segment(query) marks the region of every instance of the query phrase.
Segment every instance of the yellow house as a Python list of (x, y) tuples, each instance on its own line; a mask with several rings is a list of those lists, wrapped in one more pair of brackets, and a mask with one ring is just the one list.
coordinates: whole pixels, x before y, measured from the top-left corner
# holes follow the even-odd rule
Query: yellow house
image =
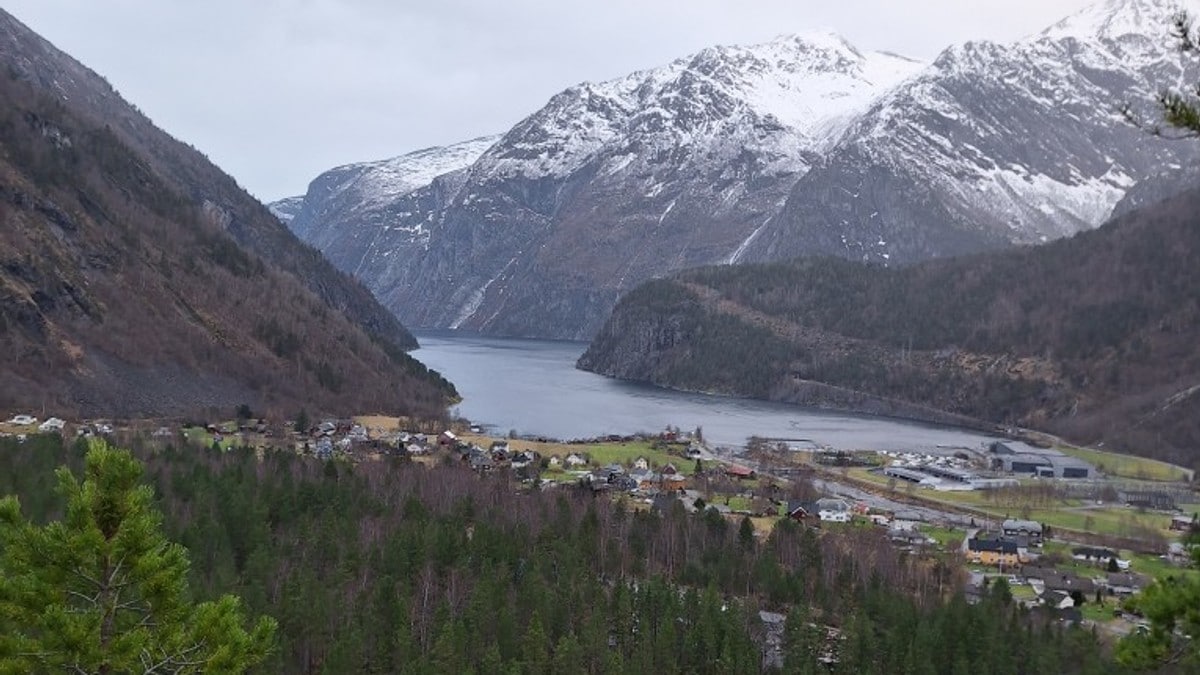
[(1001, 540), (993, 540), (973, 538), (968, 541), (967, 557), (971, 562), (987, 566), (1008, 567), (1015, 567), (1024, 562), (1021, 558), (1016, 542)]

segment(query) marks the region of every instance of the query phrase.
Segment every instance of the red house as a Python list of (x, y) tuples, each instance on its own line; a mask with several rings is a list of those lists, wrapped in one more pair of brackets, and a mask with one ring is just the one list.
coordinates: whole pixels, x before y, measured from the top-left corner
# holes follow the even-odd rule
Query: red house
[(725, 471), (728, 476), (739, 479), (746, 479), (751, 480), (755, 479), (757, 475), (755, 471), (746, 467), (735, 465), (729, 465)]

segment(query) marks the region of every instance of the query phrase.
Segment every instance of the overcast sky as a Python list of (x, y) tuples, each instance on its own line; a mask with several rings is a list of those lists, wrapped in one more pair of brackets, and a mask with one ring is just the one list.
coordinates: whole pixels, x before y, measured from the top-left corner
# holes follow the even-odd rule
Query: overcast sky
[(928, 61), (950, 43), (975, 39), (1012, 40), (1034, 33), (1091, 2), (1083, 0), (1, 0), (5, 9), (110, 81), (120, 92), (171, 134), (199, 148), (258, 197), (267, 200), (303, 193), (310, 179), (334, 165), (398, 155), (416, 149), (502, 132), (544, 104), (554, 93), (581, 81), (604, 80), (665, 63), (713, 44), (753, 44), (780, 34), (829, 29), (840, 33), (862, 49), (888, 50)]

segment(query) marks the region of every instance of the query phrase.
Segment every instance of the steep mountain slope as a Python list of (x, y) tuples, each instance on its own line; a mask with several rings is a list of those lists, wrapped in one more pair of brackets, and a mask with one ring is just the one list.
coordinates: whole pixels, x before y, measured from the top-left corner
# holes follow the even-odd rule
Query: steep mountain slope
[(1200, 293), (1200, 229), (1196, 225), (1200, 188), (1120, 217), (1102, 228), (1040, 246), (892, 268), (828, 258), (809, 258), (786, 263), (691, 270), (645, 285), (624, 298), (579, 363), (582, 368), (614, 376), (672, 386), (934, 419), (937, 411), (1004, 424), (1020, 424), (1200, 466)]
[(302, 209), (304, 198), (301, 196), (296, 196), (274, 201), (269, 206), (270, 212), (286, 224), (290, 223)]
[(1152, 138), (1124, 119), (1119, 110), (1126, 103), (1150, 104), (1161, 87), (1200, 79), (1200, 68), (1169, 34), (1170, 19), (1177, 5), (1166, 0), (1108, 0), (1052, 26), (1042, 33), (1009, 46), (977, 41), (945, 50), (927, 71), (881, 98), (825, 157), (824, 163), (797, 183), (784, 208), (745, 252), (745, 260), (768, 261), (813, 253), (884, 262), (906, 262), (1020, 243), (1037, 243), (1099, 225), (1130, 186), (1161, 169), (1176, 170), (1200, 160), (1200, 146)]
[(340, 269), (356, 273), (362, 268), (361, 261), (376, 251), (389, 252), (396, 248), (423, 244), (428, 241), (431, 217), (412, 218), (421, 211), (407, 207), (407, 197), (416, 190), (427, 187), (439, 176), (460, 170), (476, 161), (500, 137), (492, 136), (479, 138), (450, 146), (423, 149), (392, 159), (346, 165), (325, 172), (312, 181), (305, 195), (272, 203), (272, 210), (287, 209), (298, 200), (293, 219), (285, 219), (290, 229), (308, 243), (318, 248)]
[(413, 325), (464, 328), (502, 334), (589, 337), (620, 293), (649, 278), (694, 265), (779, 260), (813, 253), (897, 263), (1053, 239), (1099, 225), (1130, 186), (1147, 176), (1197, 162), (1197, 146), (1148, 138), (1118, 114), (1124, 102), (1150, 101), (1161, 85), (1200, 79), (1200, 71), (1166, 34), (1175, 3), (1169, 0), (1108, 0), (1014, 45), (974, 42), (949, 48), (928, 68), (888, 55), (860, 52), (833, 35), (783, 39), (757, 47), (709, 49), (661, 68), (613, 81), (572, 87), (512, 129), (474, 163), (358, 217), (352, 204), (326, 200), (317, 188), (309, 212), (334, 224), (335, 239), (316, 239), (307, 221), (296, 229), (364, 282), (405, 321)]
[(332, 268), (198, 153), (177, 143), (122, 101), (100, 78), (49, 45), (7, 14), (0, 14), (0, 193), (0, 343), (7, 357), (0, 366), (0, 408), (29, 406), (70, 413), (131, 416), (177, 414), (242, 403), (291, 415), (301, 406), (335, 413), (380, 408), (426, 415), (439, 415), (454, 389), (401, 350), (411, 337), (363, 289)]
[(142, 162), (188, 199), (203, 206), (207, 218), (221, 227), (242, 246), (297, 277), (330, 306), (342, 311), (373, 334), (406, 349), (416, 347), (416, 341), (371, 295), (365, 287), (340, 273), (309, 246), (302, 245), (263, 205), (249, 195), (201, 153), (166, 134), (126, 101), (101, 77), (62, 52), (9, 15), (0, 11), (0, 61), (14, 77), (65, 102), (75, 114), (93, 125), (109, 129), (122, 142), (139, 155)]
[(309, 221), (292, 221), (297, 232), (329, 253), (341, 268), (355, 273), (404, 320), (415, 325), (460, 327), (502, 333), (581, 337), (590, 335), (620, 292), (662, 271), (735, 258), (741, 244), (779, 208), (792, 185), (875, 95), (918, 69), (920, 64), (889, 54), (860, 52), (837, 36), (822, 34), (783, 38), (755, 47), (714, 47), (664, 66), (608, 82), (571, 87), (505, 134), (473, 164), (391, 202), (386, 220), (354, 218), (349, 205), (327, 200), (323, 184), (313, 183), (305, 209), (335, 223), (339, 241), (318, 241)]

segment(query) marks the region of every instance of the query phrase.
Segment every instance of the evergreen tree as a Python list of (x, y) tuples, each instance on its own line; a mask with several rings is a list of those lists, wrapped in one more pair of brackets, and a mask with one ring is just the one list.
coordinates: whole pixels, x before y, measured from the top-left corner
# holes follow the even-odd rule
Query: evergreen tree
[[(1159, 94), (1157, 101), (1162, 113), (1163, 122), (1187, 136), (1200, 136), (1200, 87), (1193, 85), (1185, 90), (1177, 89), (1166, 89)], [(1179, 12), (1173, 19), (1171, 29), (1172, 34), (1179, 42), (1180, 48), (1187, 52), (1200, 52), (1200, 37), (1194, 28), (1192, 18), (1187, 12)], [(1157, 134), (1162, 134), (1160, 127), (1153, 127), (1152, 131)]]
[(153, 507), (153, 491), (141, 483), (142, 467), (129, 453), (108, 447), (103, 440), (93, 440), (87, 453), (83, 481), (78, 481), (66, 467), (58, 471), (59, 493), (67, 500), (64, 520), (40, 527), (26, 520), (15, 497), (0, 499), (0, 672), (70, 671), (92, 673), (119, 672), (241, 672), (264, 659), (273, 645), (276, 622), (264, 616), (248, 631), (238, 597), (227, 595), (214, 602), (192, 603), (187, 584), (189, 562), (185, 548), (168, 541), (161, 532), (161, 517)]
[(1190, 667), (1200, 668), (1200, 640), (1180, 637), (1200, 635), (1200, 578), (1176, 576), (1157, 580), (1129, 602), (1151, 622), (1151, 629), (1146, 633), (1135, 632), (1122, 639), (1117, 648), (1118, 661), (1126, 665), (1142, 669), (1151, 669), (1163, 664), (1185, 663)]

